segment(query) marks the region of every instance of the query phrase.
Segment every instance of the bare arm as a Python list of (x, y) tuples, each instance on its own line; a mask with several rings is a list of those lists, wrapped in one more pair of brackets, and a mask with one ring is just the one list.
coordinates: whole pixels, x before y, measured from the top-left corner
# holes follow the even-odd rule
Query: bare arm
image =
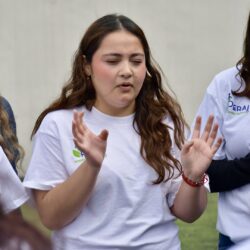
[(77, 217), (86, 204), (95, 185), (106, 150), (106, 144), (108, 133), (106, 130), (102, 131), (100, 135), (96, 136), (88, 129), (82, 120), (83, 116), (83, 112), (75, 112), (72, 124), (72, 130), (74, 137), (74, 141), (76, 145), (85, 155), (86, 159), (68, 179), (61, 184), (49, 191), (33, 190), (34, 196), (41, 219), (45, 226), (53, 230), (61, 228)]
[[(217, 134), (218, 125), (214, 125), (212, 129), (213, 120), (213, 116), (210, 116), (201, 137), (200, 136), (201, 118), (199, 117), (197, 118), (192, 138), (192, 140), (184, 145), (181, 154), (181, 160), (183, 167), (183, 174), (191, 180), (195, 181), (199, 181), (202, 177), (210, 164), (213, 156), (218, 149), (222, 141), (221, 138), (214, 144), (215, 139)], [(198, 218), (202, 214), (206, 207), (207, 201), (207, 192), (203, 186), (199, 187), (193, 187), (183, 181), (175, 199), (174, 204), (171, 210), (178, 218), (187, 222), (192, 222)]]
[(207, 203), (207, 192), (204, 187), (205, 186), (197, 187), (195, 188), (190, 186), (186, 183), (183, 181), (177, 194), (175, 200), (173, 207), (171, 209), (172, 213), (178, 218), (186, 222), (191, 223), (198, 219), (204, 211), (206, 207)]
[(87, 202), (95, 185), (96, 180), (98, 175), (99, 169), (95, 169), (85, 162), (86, 163), (81, 164), (77, 170), (64, 182), (53, 189), (49, 191), (32, 190), (33, 192), (39, 213), (42, 221), (45, 226), (52, 230), (59, 229), (69, 223), (78, 216), (81, 210)]

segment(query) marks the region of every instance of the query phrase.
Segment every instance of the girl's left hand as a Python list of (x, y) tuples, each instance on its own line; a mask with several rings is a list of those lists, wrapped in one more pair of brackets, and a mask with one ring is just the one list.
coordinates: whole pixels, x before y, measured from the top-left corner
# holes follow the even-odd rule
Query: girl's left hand
[(196, 119), (195, 125), (191, 141), (187, 142), (183, 147), (181, 151), (181, 161), (183, 168), (184, 175), (194, 181), (199, 181), (209, 166), (212, 160), (213, 156), (216, 152), (220, 146), (222, 142), (222, 138), (220, 138), (215, 142), (216, 137), (218, 129), (218, 124), (213, 125), (214, 118), (211, 114), (208, 119), (204, 131), (200, 137), (201, 122), (201, 118), (199, 115)]
[(107, 144), (108, 132), (106, 129), (102, 130), (100, 134), (99, 135), (95, 135), (87, 126), (84, 121), (83, 116), (83, 112), (80, 112), (74, 111), (73, 119), (72, 124), (72, 133), (74, 138), (73, 138), (75, 145), (79, 150), (83, 152), (85, 156), (87, 161), (89, 162), (90, 166), (97, 168), (95, 169), (100, 169), (101, 166), (104, 159)]

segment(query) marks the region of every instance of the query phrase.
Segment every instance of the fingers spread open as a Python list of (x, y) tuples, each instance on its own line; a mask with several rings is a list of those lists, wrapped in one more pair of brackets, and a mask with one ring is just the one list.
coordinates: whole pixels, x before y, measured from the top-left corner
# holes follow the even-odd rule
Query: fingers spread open
[(200, 136), (201, 122), (201, 116), (197, 116), (196, 119), (194, 129), (192, 136), (192, 139), (197, 138), (201, 137)]
[(222, 138), (218, 138), (217, 142), (212, 146), (212, 153), (215, 154), (217, 150), (218, 150), (222, 143), (223, 139)]
[(207, 141), (210, 135), (211, 129), (212, 129), (212, 125), (214, 120), (214, 116), (212, 115), (211, 114), (208, 118), (205, 128), (201, 137), (204, 141)]
[(83, 116), (84, 118), (84, 113), (83, 112), (79, 112), (78, 117), (78, 119), (79, 125), (82, 131), (86, 130), (87, 128), (87, 127), (84, 121)]
[(207, 142), (210, 147), (212, 146), (215, 140), (218, 130), (218, 124), (214, 124), (212, 131), (210, 134), (208, 139)]
[(83, 133), (80, 132), (78, 126), (74, 124), (74, 121), (72, 124), (72, 130), (74, 138), (75, 139), (79, 142), (82, 142)]
[(99, 134), (99, 138), (103, 140), (104, 141), (106, 141), (108, 137), (108, 132), (106, 129), (100, 132), (102, 133)]
[(79, 143), (82, 143), (83, 136), (86, 130), (86, 126), (87, 125), (83, 124), (83, 117), (84, 113), (83, 112), (79, 112), (75, 110), (73, 112), (72, 130), (73, 138), (74, 136), (74, 141), (76, 145), (79, 145)]

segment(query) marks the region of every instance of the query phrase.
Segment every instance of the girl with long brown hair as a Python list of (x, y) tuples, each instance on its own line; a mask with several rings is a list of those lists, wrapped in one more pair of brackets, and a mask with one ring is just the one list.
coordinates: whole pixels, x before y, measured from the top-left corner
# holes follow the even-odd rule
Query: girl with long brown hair
[[(95, 21), (86, 32), (75, 55), (71, 79), (63, 89), (60, 97), (39, 115), (33, 131), (34, 144), (32, 157), (25, 179), (24, 185), (32, 190), (38, 211), (44, 224), (54, 231), (53, 240), (56, 249), (86, 249), (90, 250), (119, 249), (151, 250), (156, 249), (180, 249), (177, 227), (174, 222), (176, 217), (191, 223), (202, 214), (206, 205), (206, 192), (204, 188), (204, 173), (222, 140), (214, 141), (218, 127), (212, 126), (213, 116), (208, 119), (206, 128), (200, 137), (200, 119), (198, 118), (192, 140), (183, 146), (185, 122), (179, 105), (163, 86), (161, 72), (151, 56), (150, 49), (144, 34), (140, 27), (127, 17), (113, 14), (105, 16)], [(181, 163), (179, 156), (181, 147)]]

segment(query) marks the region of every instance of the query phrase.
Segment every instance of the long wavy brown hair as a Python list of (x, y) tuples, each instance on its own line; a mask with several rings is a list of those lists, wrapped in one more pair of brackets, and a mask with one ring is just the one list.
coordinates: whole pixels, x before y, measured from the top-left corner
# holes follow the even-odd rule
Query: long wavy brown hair
[(11, 129), (10, 121), (9, 123), (9, 117), (3, 105), (3, 98), (4, 97), (0, 96), (0, 145), (5, 153), (10, 162), (14, 162), (16, 166), (19, 160), (20, 165), (21, 163), (24, 155), (24, 151), (22, 147), (20, 145), (18, 141), (18, 139), (15, 133), (16, 132)]
[[(69, 80), (61, 92), (61, 96), (40, 114), (33, 129), (32, 136), (36, 133), (43, 119), (49, 112), (61, 109), (71, 109), (84, 104), (89, 111), (94, 104), (96, 96), (91, 79), (85, 74), (84, 69), (86, 63), (90, 64), (94, 54), (99, 47), (104, 37), (108, 34), (122, 29), (127, 31), (136, 36), (140, 41), (144, 50), (147, 72), (147, 74), (141, 90), (136, 100), (134, 124), (134, 128), (141, 137), (141, 145), (140, 152), (145, 161), (158, 173), (158, 178), (153, 182), (156, 184), (166, 181), (174, 176), (174, 169), (176, 168), (181, 172), (182, 168), (180, 162), (172, 154), (171, 149), (174, 143), (180, 148), (184, 142), (184, 129), (186, 125), (181, 108), (175, 99), (173, 93), (169, 93), (163, 88), (162, 79), (163, 75), (159, 67), (152, 57), (149, 46), (143, 31), (140, 27), (127, 17), (122, 15), (111, 14), (104, 16), (93, 23), (87, 30), (81, 41), (78, 49), (75, 54), (74, 58), (72, 74)], [(169, 125), (164, 123), (165, 117), (171, 117), (174, 127), (170, 129)], [(171, 139), (170, 132), (173, 128), (174, 142)]]
[[(5, 215), (2, 210), (0, 204), (0, 249), (19, 250), (25, 249), (36, 250), (52, 250), (52, 244), (50, 240), (42, 234), (33, 226), (20, 217), (18, 216), (13, 216)], [(24, 245), (29, 246), (29, 248), (25, 248)]]
[(237, 62), (238, 74), (241, 78), (242, 80), (241, 84), (245, 83), (245, 87), (241, 92), (237, 91), (234, 91), (233, 94), (237, 96), (244, 96), (250, 98), (250, 13), (249, 13), (247, 26), (245, 38), (243, 48), (243, 57)]

